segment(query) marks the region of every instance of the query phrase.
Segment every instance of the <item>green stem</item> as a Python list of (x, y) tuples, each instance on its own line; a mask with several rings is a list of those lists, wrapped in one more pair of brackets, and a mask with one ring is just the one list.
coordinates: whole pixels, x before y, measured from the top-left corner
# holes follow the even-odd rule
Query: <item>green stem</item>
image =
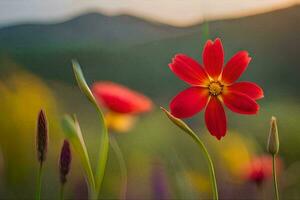
[(42, 182), (42, 166), (43, 166), (41, 162), (40, 165), (38, 172), (37, 183), (36, 198), (36, 200), (40, 200), (41, 198)]
[(202, 38), (204, 42), (205, 43), (209, 38), (210, 33), (208, 32), (210, 32), (209, 29), (209, 22), (205, 20), (204, 19), (202, 26), (202, 32), (201, 30), (202, 34)]
[(65, 189), (64, 185), (66, 184), (61, 184), (60, 191), (60, 200), (63, 200), (64, 198), (64, 187)]
[(279, 200), (279, 197), (278, 184), (276, 172), (276, 156), (277, 155), (273, 154), (272, 167), (273, 165), (273, 179), (275, 192), (276, 196), (276, 200)]
[(189, 135), (192, 137), (192, 138), (200, 148), (204, 154), (208, 164), (209, 168), (210, 177), (212, 186), (213, 194), (213, 199), (218, 200), (218, 192), (216, 178), (215, 174), (214, 167), (212, 160), (204, 144), (196, 134), (192, 132), (193, 133)]
[(100, 146), (98, 159), (96, 171), (95, 182), (95, 189), (91, 196), (92, 196), (93, 199), (97, 199), (99, 195), (104, 176), (108, 157), (109, 143), (109, 138), (107, 129), (103, 114), (98, 104), (98, 103), (93, 95), (86, 82), (80, 66), (78, 62), (74, 60), (72, 60), (74, 74), (79, 87), (82, 92), (87, 98), (95, 107), (98, 113), (98, 114), (102, 128), (100, 139)]
[(100, 140), (100, 146), (98, 159), (96, 175), (95, 177), (96, 183), (96, 197), (98, 197), (100, 192), (104, 176), (108, 158), (109, 144), (109, 137), (105, 123), (104, 118), (104, 116), (101, 110), (97, 104), (98, 103), (94, 103), (95, 107), (96, 106), (99, 116), (101, 122), (103, 126), (102, 127), (102, 132)]
[(119, 146), (117, 141), (113, 135), (111, 134), (110, 140), (110, 144), (112, 148), (116, 155), (117, 159), (118, 160), (121, 173), (122, 180), (121, 189), (120, 198), (121, 200), (125, 200), (126, 199), (127, 187), (127, 183), (128, 179), (127, 174), (127, 169), (125, 160), (122, 152)]
[(216, 178), (215, 174), (214, 169), (213, 163), (209, 154), (204, 144), (192, 129), (180, 119), (173, 116), (172, 114), (162, 107), (161, 108), (165, 113), (170, 120), (177, 126), (190, 136), (196, 143), (200, 148), (204, 154), (208, 164), (210, 177), (212, 186), (213, 194), (213, 198), (216, 200), (218, 200), (218, 194)]

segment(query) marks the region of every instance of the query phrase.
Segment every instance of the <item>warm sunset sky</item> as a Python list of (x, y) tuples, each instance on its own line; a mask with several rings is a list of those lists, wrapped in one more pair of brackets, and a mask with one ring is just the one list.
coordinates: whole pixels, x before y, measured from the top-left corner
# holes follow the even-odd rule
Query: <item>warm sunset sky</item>
[(17, 23), (28, 22), (54, 22), (63, 20), (88, 11), (98, 11), (102, 13), (110, 15), (121, 14), (130, 14), (151, 20), (162, 22), (178, 26), (185, 26), (200, 22), (204, 17), (207, 19), (213, 19), (243, 16), (286, 7), (300, 3), (300, 0), (0, 0), (0, 26)]

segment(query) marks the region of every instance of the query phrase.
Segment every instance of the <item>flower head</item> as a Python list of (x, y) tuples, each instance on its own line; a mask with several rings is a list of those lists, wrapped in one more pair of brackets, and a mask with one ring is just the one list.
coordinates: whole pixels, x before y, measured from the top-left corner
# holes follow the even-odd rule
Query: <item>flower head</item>
[(141, 94), (130, 89), (124, 86), (111, 82), (97, 82), (93, 84), (92, 91), (97, 100), (104, 106), (108, 109), (112, 111), (117, 113), (130, 114), (136, 114), (145, 112), (150, 111), (152, 107), (152, 103), (150, 99)]
[(39, 115), (38, 113), (37, 128), (36, 140), (37, 150), (37, 154), (38, 160), (42, 166), (42, 164), (46, 158), (47, 149), (48, 145), (48, 125), (45, 113), (43, 110), (40, 110)]
[(66, 177), (69, 172), (70, 168), (70, 166), (72, 158), (71, 154), (70, 145), (68, 141), (66, 140), (64, 140), (63, 145), (61, 151), (59, 164), (60, 178), (61, 184), (65, 184), (67, 180)]
[(95, 82), (92, 88), (92, 92), (98, 102), (108, 110), (105, 114), (105, 118), (106, 124), (109, 129), (119, 133), (123, 133), (126, 132), (133, 127), (136, 118), (135, 115), (150, 111), (152, 108), (152, 102), (150, 99), (143, 95), (124, 86), (111, 82)]
[[(272, 157), (270, 156), (262, 155), (264, 156), (256, 157), (249, 162), (245, 167), (245, 174), (244, 178), (249, 181), (255, 182), (255, 183), (259, 184), (268, 179), (272, 177)], [(277, 159), (276, 161), (277, 163), (277, 170), (280, 171), (281, 165), (281, 161)]]
[(242, 114), (255, 114), (259, 111), (259, 106), (255, 101), (263, 97), (263, 90), (257, 85), (251, 82), (236, 82), (246, 69), (251, 59), (246, 51), (240, 51), (233, 56), (226, 64), (224, 67), (224, 53), (221, 41), (218, 37), (214, 42), (209, 39), (206, 43), (203, 52), (203, 66), (193, 59), (183, 54), (177, 54), (169, 65), (170, 69), (181, 79), (191, 86), (173, 98), (170, 104), (170, 109), (173, 116), (180, 118), (185, 118), (190, 117), (201, 111), (206, 107), (205, 114), (205, 119), (206, 125), (210, 133), (218, 139), (221, 139), (227, 133), (227, 120), (223, 105), (227, 106), (231, 111)]

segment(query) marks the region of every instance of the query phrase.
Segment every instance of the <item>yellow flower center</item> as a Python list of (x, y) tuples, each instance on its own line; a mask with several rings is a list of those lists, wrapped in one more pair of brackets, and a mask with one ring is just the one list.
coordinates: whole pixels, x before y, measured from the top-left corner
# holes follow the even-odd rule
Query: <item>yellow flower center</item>
[(222, 93), (223, 87), (223, 85), (218, 81), (214, 81), (210, 82), (210, 83), (208, 87), (209, 91), (210, 94), (216, 96)]

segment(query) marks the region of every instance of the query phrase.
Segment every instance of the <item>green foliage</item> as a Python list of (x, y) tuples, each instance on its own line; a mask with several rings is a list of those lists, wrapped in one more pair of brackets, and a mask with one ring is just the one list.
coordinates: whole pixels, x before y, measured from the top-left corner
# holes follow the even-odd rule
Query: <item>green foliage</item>
[(74, 60), (72, 60), (73, 70), (73, 72), (75, 76), (78, 86), (82, 92), (88, 99), (90, 102), (94, 104), (97, 108), (98, 110), (98, 106), (97, 103), (95, 99), (86, 82), (84, 77), (80, 66), (78, 62)]
[(95, 183), (90, 161), (88, 153), (82, 134), (78, 121), (77, 120), (75, 116), (73, 119), (69, 116), (65, 116), (62, 121), (62, 127), (64, 131), (65, 137), (69, 140), (72, 145), (72, 146), (76, 153), (79, 157), (85, 173), (86, 175), (87, 181), (89, 185), (90, 192), (93, 193), (95, 190)]
[(95, 107), (98, 114), (101, 127), (102, 127), (100, 135), (100, 144), (99, 153), (96, 171), (95, 178), (95, 185), (96, 189), (95, 193), (96, 197), (99, 195), (104, 176), (105, 172), (106, 165), (108, 157), (109, 145), (109, 140), (108, 131), (105, 122), (104, 116), (97, 102), (89, 88), (86, 82), (84, 77), (80, 66), (78, 62), (74, 61), (72, 61), (73, 65), (73, 70), (78, 86), (82, 92), (87, 98)]

